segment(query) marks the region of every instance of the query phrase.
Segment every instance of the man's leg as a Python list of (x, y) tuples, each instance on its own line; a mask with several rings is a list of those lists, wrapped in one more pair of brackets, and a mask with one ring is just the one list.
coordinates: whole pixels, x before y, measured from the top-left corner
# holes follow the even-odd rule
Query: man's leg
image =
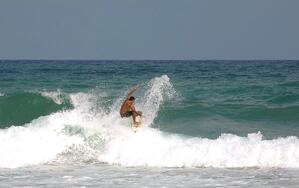
[(139, 115), (135, 112), (133, 112), (132, 115), (133, 121), (135, 125), (136, 123), (136, 116), (137, 116)]

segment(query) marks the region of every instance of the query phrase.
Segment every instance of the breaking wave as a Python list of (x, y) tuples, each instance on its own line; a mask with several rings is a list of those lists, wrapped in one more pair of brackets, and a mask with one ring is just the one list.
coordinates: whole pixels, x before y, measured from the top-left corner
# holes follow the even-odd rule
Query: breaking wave
[[(29, 123), (17, 127), (13, 126), (0, 130), (0, 168), (13, 168), (52, 162), (66, 163), (71, 162), (88, 162), (92, 161), (124, 166), (178, 167), (284, 167), (299, 168), (299, 139), (295, 137), (288, 137), (269, 140), (263, 140), (261, 133), (253, 133), (245, 137), (229, 134), (222, 134), (218, 139), (211, 139), (196, 137), (189, 137), (182, 135), (166, 133), (151, 127), (163, 103), (175, 97), (175, 91), (167, 75), (151, 79), (144, 87), (144, 91), (138, 92), (137, 109), (144, 111), (145, 121), (145, 127), (137, 133), (133, 133), (130, 127), (130, 119), (123, 119), (119, 117), (119, 106), (123, 100), (122, 96), (113, 103), (109, 108), (101, 106), (102, 95), (94, 92), (69, 94), (68, 97), (73, 108), (58, 111), (45, 116), (38, 117)], [(57, 93), (45, 93), (40, 95), (49, 97), (58, 105), (60, 101)]]

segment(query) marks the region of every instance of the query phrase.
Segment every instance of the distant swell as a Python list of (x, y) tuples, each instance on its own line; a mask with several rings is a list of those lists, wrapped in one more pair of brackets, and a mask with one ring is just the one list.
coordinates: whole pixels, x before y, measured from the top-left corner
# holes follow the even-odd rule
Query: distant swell
[(4, 128), (13, 125), (22, 125), (31, 121), (41, 116), (48, 115), (59, 110), (70, 108), (71, 106), (70, 102), (66, 99), (61, 99), (61, 103), (58, 103), (52, 98), (39, 93), (16, 93), (4, 95), (0, 97), (0, 128)]

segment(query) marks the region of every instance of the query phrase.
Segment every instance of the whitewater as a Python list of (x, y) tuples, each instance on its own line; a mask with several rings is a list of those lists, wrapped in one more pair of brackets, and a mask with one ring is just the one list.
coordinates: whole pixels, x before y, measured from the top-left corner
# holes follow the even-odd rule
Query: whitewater
[[(23, 126), (13, 126), (0, 131), (0, 168), (14, 168), (56, 162), (61, 163), (67, 161), (80, 162), (91, 161), (128, 167), (204, 167), (227, 168), (262, 167), (299, 168), (299, 138), (292, 136), (270, 140), (264, 140), (261, 133), (252, 133), (245, 137), (229, 134), (223, 134), (216, 139), (212, 139), (196, 137), (190, 137), (178, 134), (165, 133), (156, 128), (151, 127), (164, 101), (171, 100), (177, 95), (168, 76), (165, 75), (151, 79), (146, 85), (143, 93), (135, 106), (144, 112), (145, 120), (145, 128), (135, 134), (130, 127), (130, 119), (120, 119), (118, 112), (122, 97), (115, 101), (108, 110), (101, 107), (98, 95), (105, 95), (102, 93), (98, 94), (93, 92), (85, 93), (75, 93), (68, 95), (74, 108), (69, 110), (61, 111), (45, 116), (40, 117)], [(42, 95), (52, 98), (56, 103), (60, 103), (59, 92), (55, 94), (49, 93)]]

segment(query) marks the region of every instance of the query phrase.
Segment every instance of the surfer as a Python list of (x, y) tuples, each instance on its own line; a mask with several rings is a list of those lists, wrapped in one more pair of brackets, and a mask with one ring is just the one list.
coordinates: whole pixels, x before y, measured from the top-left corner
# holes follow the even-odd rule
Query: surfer
[(134, 104), (135, 98), (136, 97), (132, 96), (133, 94), (139, 87), (137, 84), (128, 94), (125, 100), (122, 104), (120, 111), (120, 114), (122, 118), (124, 117), (128, 117), (132, 116), (134, 124), (139, 124), (136, 121), (136, 117), (138, 116), (142, 116), (142, 112), (140, 111), (136, 111)]

